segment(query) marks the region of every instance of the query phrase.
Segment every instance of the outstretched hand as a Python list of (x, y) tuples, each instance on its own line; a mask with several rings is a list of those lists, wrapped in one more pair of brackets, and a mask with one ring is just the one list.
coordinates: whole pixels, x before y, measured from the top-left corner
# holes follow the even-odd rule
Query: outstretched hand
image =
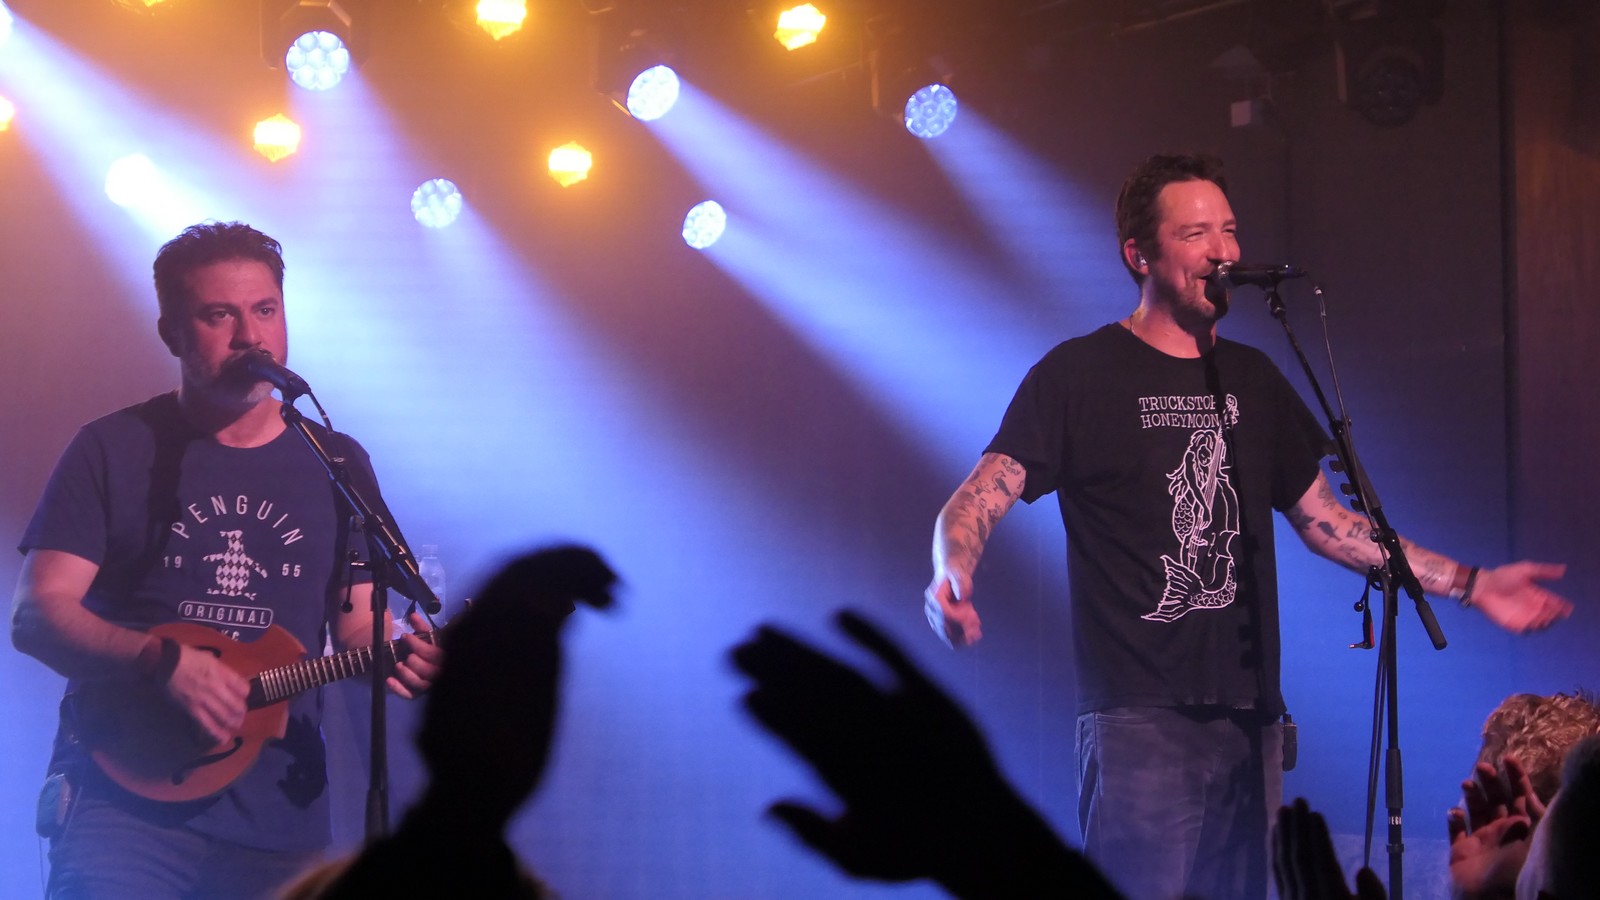
[(1567, 617), (1572, 611), (1572, 603), (1544, 586), (1539, 582), (1561, 579), (1567, 570), (1565, 564), (1557, 564), (1523, 561), (1480, 571), (1471, 595), (1472, 604), (1482, 610), (1487, 617), (1505, 630), (1518, 634), (1542, 630)]
[(836, 619), (843, 632), (888, 665), (897, 683), (882, 688), (855, 670), (769, 625), (732, 650), (733, 663), (755, 682), (743, 704), (759, 722), (808, 762), (844, 804), (843, 812), (832, 819), (799, 802), (783, 799), (768, 810), (805, 844), (853, 876), (894, 882), (930, 877), (958, 896), (1005, 895), (1014, 888), (1028, 894), (1041, 888), (1095, 899), (1117, 895), (1083, 858), (1065, 846), (1001, 776), (983, 738), (970, 719), (883, 634), (856, 614), (845, 610)]
[(1272, 868), (1279, 896), (1284, 900), (1386, 900), (1388, 894), (1381, 881), (1371, 869), (1361, 868), (1356, 875), (1357, 891), (1353, 896), (1349, 891), (1324, 818), (1312, 810), (1303, 798), (1296, 798), (1291, 805), (1280, 808), (1272, 835)]
[(1484, 762), (1476, 765), (1473, 777), (1462, 782), (1464, 808), (1451, 809), (1447, 815), (1447, 828), (1450, 844), (1449, 869), (1454, 896), (1465, 900), (1509, 896), (1515, 891), (1516, 882), (1530, 849), (1533, 829), (1543, 817), (1546, 808), (1537, 796), (1527, 772), (1517, 757), (1508, 753), (1503, 759), (1506, 771), (1506, 778), (1501, 778), (1493, 767)]

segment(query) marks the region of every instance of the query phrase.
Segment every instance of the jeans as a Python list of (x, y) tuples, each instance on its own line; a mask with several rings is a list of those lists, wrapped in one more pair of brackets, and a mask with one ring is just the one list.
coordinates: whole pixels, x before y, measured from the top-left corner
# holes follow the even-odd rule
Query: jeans
[(1269, 880), (1269, 825), (1282, 799), (1282, 725), (1253, 711), (1218, 708), (1113, 708), (1078, 717), (1079, 817), (1086, 855), (1132, 900), (1175, 900), (1180, 897), (1213, 900), (1255, 900), (1266, 897)]
[(239, 900), (276, 897), (283, 885), (320, 860), (322, 854), (264, 851), (215, 839), (181, 826), (153, 823), (109, 801), (103, 789), (90, 782), (74, 800), (61, 834), (51, 840), (49, 855), (51, 868), (46, 895), (51, 900)]

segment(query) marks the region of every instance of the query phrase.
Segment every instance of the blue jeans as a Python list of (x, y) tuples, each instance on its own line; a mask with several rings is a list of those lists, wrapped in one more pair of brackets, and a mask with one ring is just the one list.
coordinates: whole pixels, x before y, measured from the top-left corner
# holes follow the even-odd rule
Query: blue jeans
[(1252, 711), (1204, 708), (1113, 708), (1078, 717), (1079, 817), (1086, 855), (1129, 897), (1138, 900), (1202, 898), (1209, 900), (1255, 900), (1266, 897), (1269, 880), (1269, 825), (1282, 799), (1282, 726)]
[(109, 801), (103, 788), (87, 778), (59, 835), (52, 839), (49, 854), (51, 870), (45, 895), (52, 900), (236, 900), (277, 897), (280, 888), (320, 860), (321, 852), (290, 853), (259, 850), (218, 840), (179, 825), (151, 822)]

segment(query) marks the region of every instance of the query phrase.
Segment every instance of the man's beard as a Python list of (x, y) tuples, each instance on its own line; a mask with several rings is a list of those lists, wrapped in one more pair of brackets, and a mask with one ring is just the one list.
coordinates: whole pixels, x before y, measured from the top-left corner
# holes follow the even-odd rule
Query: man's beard
[(252, 407), (269, 397), (273, 389), (270, 383), (258, 380), (230, 361), (224, 364), (215, 372), (205, 371), (198, 360), (184, 359), (183, 366), (187, 381), (212, 403), (222, 407)]
[(1229, 292), (1214, 278), (1205, 279), (1204, 297), (1213, 305), (1215, 312), (1212, 321), (1219, 320), (1226, 315), (1229, 309), (1230, 299)]

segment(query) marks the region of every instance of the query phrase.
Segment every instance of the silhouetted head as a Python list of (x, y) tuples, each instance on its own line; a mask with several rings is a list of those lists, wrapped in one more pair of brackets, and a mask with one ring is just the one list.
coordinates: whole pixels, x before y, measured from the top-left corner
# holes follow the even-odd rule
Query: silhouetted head
[(567, 546), (539, 551), (517, 559), (499, 572), (466, 610), (455, 617), (443, 631), (445, 659), (429, 693), (417, 744), (432, 774), (429, 794), (453, 796), (452, 803), (481, 811), (486, 819), (503, 823), (537, 786), (548, 756), (557, 712), (561, 664), (560, 629), (578, 601), (600, 609), (612, 606), (616, 575), (598, 555), (586, 548)]

